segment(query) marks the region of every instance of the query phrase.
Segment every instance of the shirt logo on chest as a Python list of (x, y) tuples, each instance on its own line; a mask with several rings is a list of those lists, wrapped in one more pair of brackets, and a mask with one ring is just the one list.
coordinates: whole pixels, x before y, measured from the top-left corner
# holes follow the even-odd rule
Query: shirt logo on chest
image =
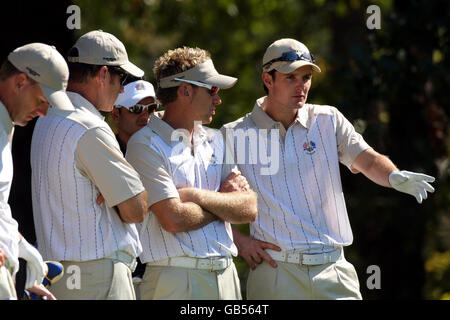
[(307, 141), (303, 144), (303, 148), (304, 152), (310, 155), (314, 154), (316, 150), (316, 146), (315, 142), (311, 141)]

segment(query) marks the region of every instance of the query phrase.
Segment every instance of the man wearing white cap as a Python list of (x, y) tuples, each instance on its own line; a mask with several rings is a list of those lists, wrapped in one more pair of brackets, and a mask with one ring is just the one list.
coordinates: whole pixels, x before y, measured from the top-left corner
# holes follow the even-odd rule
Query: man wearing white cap
[(128, 143), (126, 158), (138, 171), (149, 196), (149, 213), (140, 226), (140, 234), (143, 250), (140, 260), (147, 266), (140, 288), (140, 299), (241, 299), (239, 279), (232, 259), (237, 253), (231, 233), (230, 223), (246, 223), (255, 219), (257, 213), (255, 192), (249, 190), (246, 180), (238, 173), (232, 172), (226, 179), (222, 179), (223, 140), (216, 135), (219, 131), (202, 126), (211, 122), (217, 106), (222, 103), (217, 90), (231, 88), (238, 79), (219, 74), (215, 69), (209, 53), (203, 49), (183, 47), (168, 51), (155, 62), (154, 71), (158, 84), (157, 97), (164, 107), (163, 118), (152, 116), (147, 125), (132, 136)]
[[(51, 287), (51, 291), (60, 299), (135, 299), (131, 276), (141, 249), (135, 223), (143, 220), (147, 206), (147, 195), (137, 173), (124, 158), (113, 132), (99, 111), (110, 112), (128, 76), (142, 77), (144, 72), (129, 62), (124, 44), (113, 35), (100, 30), (86, 33), (78, 39), (68, 55), (70, 75), (67, 94), (76, 110), (52, 110), (47, 117), (39, 119), (36, 124), (31, 144), (32, 193), (34, 218), (39, 249), (46, 260), (60, 261), (66, 269), (74, 273), (66, 272), (63, 278)], [(96, 202), (100, 193), (105, 202)]]
[(152, 83), (143, 80), (139, 80), (127, 84), (124, 88), (124, 92), (120, 93), (114, 105), (114, 108), (111, 114), (112, 117), (117, 126), (118, 133), (116, 136), (122, 152), (125, 156), (126, 146), (130, 137), (137, 131), (143, 127), (148, 123), (149, 117), (156, 111), (157, 107), (155, 92)]
[(266, 144), (273, 148), (269, 152), (278, 154), (276, 170), (264, 175), (260, 173), (269, 165), (259, 159), (253, 163), (239, 162), (238, 157), (234, 159), (243, 175), (247, 177), (251, 188), (258, 192), (258, 219), (250, 225), (251, 238), (234, 230), (235, 240), (241, 254), (251, 267), (247, 283), (247, 299), (361, 299), (358, 278), (353, 265), (345, 260), (343, 247), (350, 245), (353, 240), (343, 194), (339, 171), (339, 162), (345, 165), (354, 173), (361, 172), (375, 183), (413, 195), (420, 204), (434, 188), (427, 183), (435, 181), (433, 177), (421, 174), (398, 170), (389, 159), (373, 150), (355, 130), (351, 124), (335, 107), (306, 104), (313, 72), (321, 72), (308, 48), (303, 44), (293, 39), (281, 39), (271, 44), (264, 53), (262, 78), (267, 95), (257, 100), (252, 112), (240, 119), (224, 126), (222, 130), (227, 134), (227, 148), (238, 155), (243, 151), (235, 148), (236, 133), (247, 138), (254, 132), (268, 131)]
[[(41, 284), (47, 271), (47, 267), (38, 251), (23, 238), (18, 231), (18, 224), (12, 217), (8, 201), (13, 173), (11, 146), (14, 125), (24, 126), (36, 116), (45, 116), (50, 104), (55, 108), (73, 108), (65, 92), (69, 73), (67, 65), (63, 57), (54, 47), (40, 43), (31, 43), (18, 48), (10, 53), (7, 60), (2, 64), (0, 71), (0, 146), (1, 150), (0, 167), (0, 251), (4, 251), (6, 258), (0, 265), (0, 299), (18, 299), (12, 280), (19, 267), (19, 257), (27, 261), (27, 277), (25, 287), (29, 292), (35, 292), (34, 288), (36, 284)], [(55, 299), (47, 290), (41, 291), (47, 298)]]

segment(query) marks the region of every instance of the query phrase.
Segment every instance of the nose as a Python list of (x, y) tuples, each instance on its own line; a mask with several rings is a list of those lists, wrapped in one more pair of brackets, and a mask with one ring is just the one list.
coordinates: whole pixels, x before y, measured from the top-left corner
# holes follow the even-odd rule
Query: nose
[(215, 105), (219, 105), (223, 102), (222, 101), (219, 95), (217, 94), (216, 93), (213, 97), (213, 104)]

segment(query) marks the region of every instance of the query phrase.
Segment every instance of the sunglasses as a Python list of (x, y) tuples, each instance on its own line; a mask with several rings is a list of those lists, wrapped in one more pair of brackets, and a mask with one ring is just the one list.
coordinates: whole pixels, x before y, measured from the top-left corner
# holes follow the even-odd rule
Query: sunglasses
[(121, 86), (125, 86), (127, 83), (128, 77), (128, 73), (124, 72), (121, 68), (112, 66), (108, 66), (108, 71), (109, 69), (111, 73), (119, 75), (120, 79), (119, 81), (120, 81)]
[(152, 103), (148, 104), (136, 104), (133, 106), (127, 108), (128, 111), (135, 114), (139, 114), (143, 112), (148, 110), (150, 113), (156, 110), (158, 105), (156, 104), (158, 103)]
[(315, 59), (313, 55), (312, 54), (307, 52), (303, 53), (300, 55), (295, 51), (290, 51), (288, 52), (284, 52), (281, 56), (281, 57), (270, 60), (270, 61), (263, 65), (263, 69), (268, 67), (275, 62), (282, 61), (293, 61), (302, 60), (307, 61), (313, 63), (315, 63)]
[(174, 78), (173, 80), (187, 83), (195, 85), (201, 87), (207, 88), (210, 95), (213, 96), (217, 94), (219, 90), (219, 88), (215, 86), (192, 80), (183, 79), (179, 78)]

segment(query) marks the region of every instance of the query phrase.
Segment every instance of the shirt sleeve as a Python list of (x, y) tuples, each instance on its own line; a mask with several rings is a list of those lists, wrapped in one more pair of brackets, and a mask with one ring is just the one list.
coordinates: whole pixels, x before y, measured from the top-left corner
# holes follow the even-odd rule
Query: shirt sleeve
[(99, 190), (105, 199), (107, 206), (112, 207), (139, 194), (145, 190), (137, 172), (133, 168), (125, 159), (113, 134), (98, 126), (87, 131), (79, 141), (75, 153), (75, 159), (77, 167), (81, 173), (90, 179)]
[(126, 158), (129, 162), (138, 172), (142, 180), (144, 186), (148, 194), (148, 205), (149, 207), (158, 202), (170, 198), (180, 198), (176, 187), (167, 169), (163, 156), (149, 145), (145, 143), (136, 142), (132, 138), (128, 143), (127, 147)]
[(336, 133), (338, 153), (339, 161), (350, 169), (351, 166), (356, 158), (359, 154), (367, 149), (371, 148), (365, 141), (363, 137), (359, 133), (355, 131), (354, 127), (343, 115), (340, 111), (335, 108), (332, 108), (334, 112), (335, 116)]

